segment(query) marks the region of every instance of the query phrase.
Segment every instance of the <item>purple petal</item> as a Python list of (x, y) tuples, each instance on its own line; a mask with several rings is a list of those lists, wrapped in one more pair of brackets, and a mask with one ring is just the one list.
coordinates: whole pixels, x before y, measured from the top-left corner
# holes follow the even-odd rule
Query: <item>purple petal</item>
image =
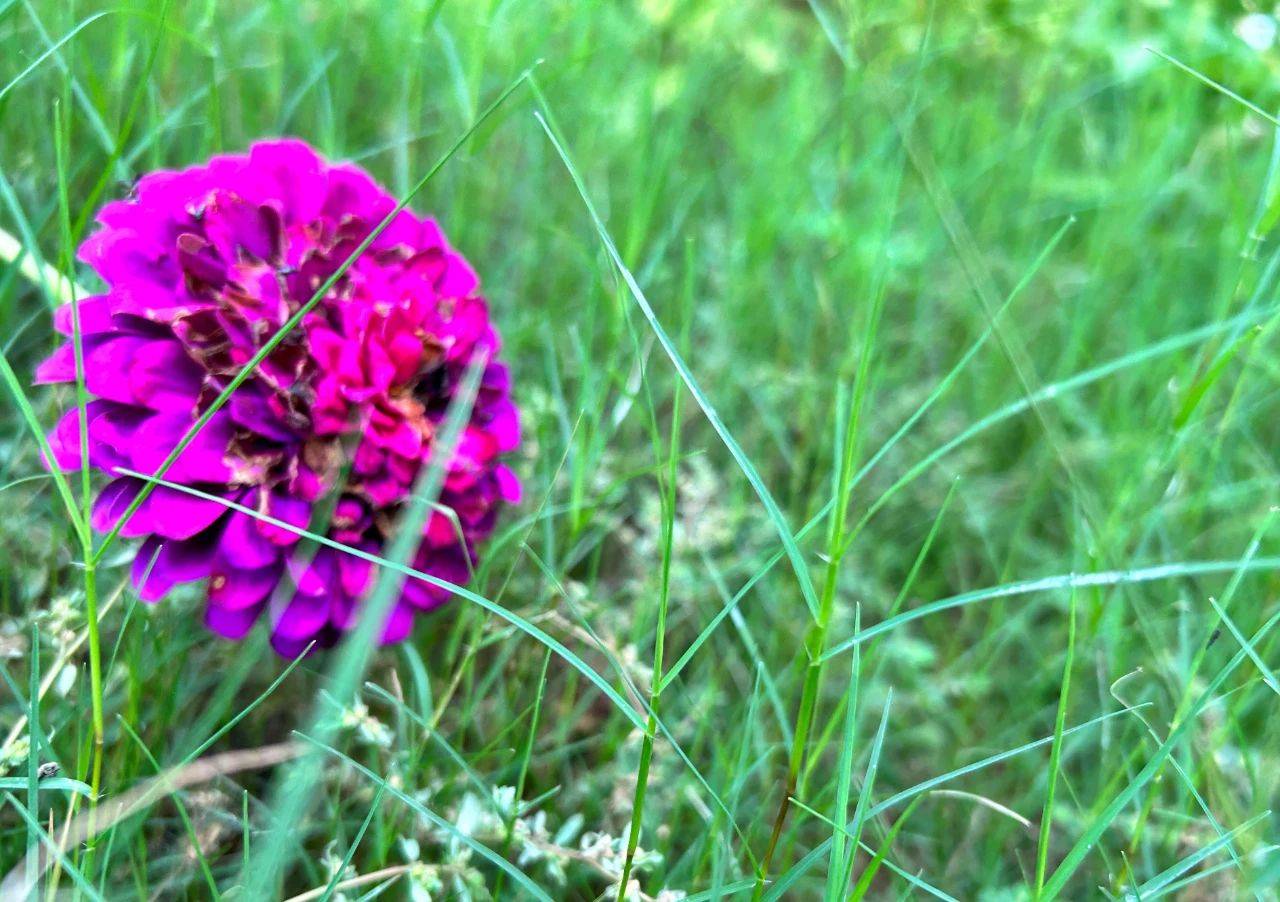
[(507, 365), (502, 363), (490, 363), (487, 367), (481, 381), (481, 390), (504, 394), (509, 391), (511, 382), (509, 369)]
[(395, 205), (395, 201), (379, 188), (372, 178), (363, 170), (351, 164), (340, 164), (330, 169), (328, 183), (328, 195), (321, 213), (336, 221), (345, 216), (354, 215), (375, 223), (382, 219)]
[(138, 400), (132, 389), (128, 375), (131, 362), (142, 347), (151, 342), (138, 336), (126, 334), (108, 339), (90, 349), (86, 349), (85, 360), (86, 384), (89, 392), (103, 399), (116, 401), (127, 404), (137, 404)]
[[(264, 511), (267, 515), (301, 529), (305, 529), (310, 520), (311, 506), (305, 501), (273, 493), (268, 496)], [(301, 537), (296, 533), (263, 521), (259, 520), (254, 524), (261, 534), (276, 545), (287, 547), (296, 544)]]
[(518, 505), (522, 498), (522, 486), (516, 474), (509, 468), (504, 465), (498, 465), (493, 472), (497, 483), (500, 497), (505, 502), (512, 505)]
[(233, 262), (242, 258), (242, 252), (246, 252), (261, 261), (272, 261), (278, 258), (281, 235), (279, 215), (272, 207), (247, 203), (239, 198), (219, 191), (205, 208), (202, 222), (204, 234), (217, 248), (223, 260)]
[(397, 643), (404, 640), (412, 631), (414, 617), (413, 610), (408, 604), (396, 603), (393, 608), (383, 630), (380, 642), (387, 644)]
[[(94, 401), (88, 407), (102, 410), (99, 415), (90, 410), (89, 433), (92, 441), (90, 458), (92, 463), (108, 470), (132, 462), (132, 453), (137, 444), (137, 430), (152, 413), (143, 408), (128, 406), (112, 402)], [(103, 462), (99, 462), (99, 456), (103, 457)], [(115, 460), (108, 464), (108, 459)]]
[(271, 409), (260, 388), (255, 384), (251, 383), (243, 385), (232, 395), (228, 405), (231, 417), (236, 424), (267, 438), (282, 442), (289, 442), (298, 439), (297, 434), (286, 426)]
[(330, 601), (327, 596), (312, 598), (299, 594), (294, 597), (280, 615), (273, 628), (273, 634), (289, 639), (304, 640), (314, 636), (327, 625), (329, 619)]
[[(446, 553), (431, 556), (425, 563), (419, 563), (418, 569), (430, 575), (462, 587), (469, 581), (470, 575), (465, 561), (459, 553)], [(441, 606), (452, 597), (452, 593), (448, 590), (417, 578), (408, 578), (405, 583), (403, 593), (404, 600), (420, 610), (431, 610)]]
[(128, 374), (130, 388), (139, 402), (153, 409), (189, 412), (194, 408), (202, 383), (203, 375), (201, 369), (187, 354), (180, 343), (172, 339), (147, 342), (133, 352)]
[(70, 343), (66, 343), (58, 348), (46, 359), (37, 366), (34, 373), (33, 384), (40, 385), (73, 382), (76, 378), (76, 371), (74, 345)]
[(462, 298), (468, 296), (478, 287), (479, 281), (477, 276), (465, 259), (460, 255), (450, 252), (447, 256), (448, 265), (443, 276), (436, 288), (442, 296)]
[[(78, 314), (81, 335), (87, 335), (110, 332), (115, 328), (112, 318), (113, 304), (109, 295), (98, 295), (79, 299), (74, 305)], [(72, 315), (73, 303), (68, 303), (61, 306), (55, 311), (53, 320), (55, 329), (62, 334), (70, 336), (74, 333)]]
[(240, 609), (230, 609), (209, 603), (205, 611), (205, 624), (213, 632), (228, 639), (237, 640), (242, 639), (251, 629), (265, 605), (261, 605)]
[[(78, 471), (82, 466), (79, 407), (75, 407), (64, 413), (47, 438), (54, 460), (61, 471)], [(42, 459), (47, 469), (52, 469), (47, 459), (43, 459), (43, 454)], [(92, 411), (86, 406), (86, 412), (92, 417)]]
[(343, 593), (353, 598), (360, 598), (369, 588), (373, 579), (373, 565), (370, 561), (347, 554), (341, 554), (338, 559), (340, 582)]
[(213, 529), (206, 534), (187, 541), (165, 541), (152, 536), (144, 542), (135, 558), (132, 570), (132, 579), (142, 601), (153, 602), (158, 600), (176, 584), (204, 579), (209, 576), (218, 550), (217, 531)]
[(165, 282), (165, 274), (177, 274), (170, 262), (162, 260), (158, 248), (133, 229), (118, 228), (100, 230), (89, 237), (81, 246), (78, 253), (79, 258), (91, 266), (109, 285), (134, 281)]
[(256, 527), (256, 519), (242, 513), (232, 512), (229, 516), (222, 542), (224, 558), (233, 566), (253, 569), (267, 566), (280, 559), (280, 549), (262, 535)]
[(516, 407), (508, 399), (497, 403), (490, 408), (490, 419), (485, 427), (495, 439), (500, 453), (510, 452), (519, 446), (521, 434), (519, 416)]
[(290, 659), (298, 657), (311, 643), (313, 639), (318, 640), (318, 647), (326, 647), (332, 644), (332, 638), (327, 632), (320, 635), (301, 639), (292, 639), (276, 634), (271, 634), (270, 643), (273, 649), (282, 657)]
[(311, 222), (319, 212), (327, 194), (327, 174), (320, 158), (307, 144), (294, 138), (253, 144), (249, 154), (249, 167), (261, 181), (261, 189), (270, 193), (260, 201), (277, 200), (289, 221), (305, 224)]
[(115, 480), (107, 485), (99, 494), (93, 506), (91, 514), (91, 524), (95, 530), (106, 533), (111, 530), (141, 489), (143, 482), (130, 477), (123, 477)]
[(288, 561), (288, 570), (299, 595), (315, 598), (325, 596), (332, 591), (338, 578), (336, 561), (334, 553), (327, 549), (320, 549), (309, 562), (304, 556), (293, 556)]
[(216, 567), (210, 582), (208, 595), (210, 604), (229, 610), (240, 610), (256, 605), (266, 600), (279, 581), (283, 568), (277, 564), (256, 569), (244, 569), (228, 566), (226, 561), (222, 561)]
[[(232, 471), (226, 462), (227, 447), (231, 437), (231, 424), (226, 414), (220, 411), (196, 434), (163, 477), (183, 484), (202, 482), (219, 483), (228, 481)], [(191, 416), (160, 413), (145, 420), (137, 429), (133, 457), (133, 468), (149, 475), (155, 473), (193, 424)]]
[(228, 509), (222, 504), (164, 486), (157, 485), (141, 506), (124, 526), (120, 534), (126, 537), (135, 537), (151, 534), (170, 539), (188, 539), (213, 525)]

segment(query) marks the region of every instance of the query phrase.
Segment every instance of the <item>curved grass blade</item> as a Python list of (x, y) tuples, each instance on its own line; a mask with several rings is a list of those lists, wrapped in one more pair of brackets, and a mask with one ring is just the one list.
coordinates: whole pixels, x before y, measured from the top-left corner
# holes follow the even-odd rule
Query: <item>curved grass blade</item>
[(6, 355), (0, 350), (0, 377), (3, 381), (45, 460), (50, 463), (50, 473), (74, 530), (82, 541), (87, 534), (88, 526), (84, 521), (65, 474), (59, 466), (33, 408), (26, 396), (21, 384)]
[[(1183, 349), (1237, 327), (1250, 325), (1280, 313), (1280, 308), (1274, 307), (1263, 311), (1250, 311), (1232, 318), (1173, 335), (1044, 387), (1038, 394), (1042, 400), (1059, 398), (1095, 383), (1114, 374)], [(918, 462), (869, 508), (858, 530), (897, 492), (925, 472), (942, 458), (982, 433), (1027, 410), (1030, 406), (1029, 398), (1021, 398), (976, 422)], [(784, 550), (771, 555), (725, 606), (722, 614), (727, 615), (764, 576), (786, 556)], [(721, 616), (700, 633), (691, 651), (686, 651), (664, 678), (664, 683), (673, 681), (718, 624)], [(855, 477), (855, 482), (861, 480), (888, 448), (904, 435), (917, 418), (914, 414), (869, 461)], [(804, 538), (824, 520), (835, 504), (831, 499), (796, 534), (797, 540)], [(960, 363), (967, 363), (980, 345), (974, 345)], [(827, 655), (838, 653), (839, 649), (831, 649)], [(927, 404), (937, 399), (932, 396)]]
[(108, 10), (88, 16), (49, 47), (31, 63), (0, 89), (0, 99), (4, 98), (9, 92), (49, 58), (56, 55), (61, 48), (92, 23), (109, 15), (114, 11)]
[(338, 885), (347, 869), (350, 865), (363, 838), (380, 807), (387, 785), (385, 778), (379, 785), (373, 800), (370, 804), (368, 813), (352, 839), (348, 849), (339, 867), (335, 870), (321, 897), (321, 902), (328, 902), (337, 890)]
[[(39, 791), (63, 791), (79, 795), (87, 799), (91, 797), (92, 793), (90, 786), (81, 781), (66, 777), (51, 777), (39, 780), (37, 787)], [(13, 790), (26, 789), (28, 780), (24, 777), (2, 777), (0, 781), (0, 790)]]
[(222, 504), (227, 508), (287, 531), (321, 545), (367, 561), (378, 566), (394, 570), (406, 577), (422, 581), (447, 591), (494, 614), (550, 649), (594, 684), (634, 726), (644, 729), (644, 721), (639, 713), (604, 679), (562, 643), (531, 622), (466, 588), (441, 579), (433, 575), (411, 568), (266, 515), (256, 510), (197, 489), (119, 467), (116, 472), (141, 479), (207, 500)]
[(1267, 686), (1280, 695), (1280, 683), (1275, 674), (1256, 651), (1216, 599), (1210, 597), (1208, 601), (1232, 636), (1247, 653), (1250, 659), (1261, 673)]
[(1249, 310), (1234, 317), (1173, 335), (1041, 388), (980, 419), (921, 459), (871, 504), (853, 531), (854, 536), (903, 488), (927, 471), (941, 459), (982, 433), (1007, 420), (1037, 406), (1097, 382), (1116, 373), (1191, 346), (1214, 336), (1269, 319), (1280, 312), (1280, 307), (1272, 307), (1265, 310)]
[[(759, 498), (780, 538), (797, 579), (802, 594), (812, 616), (816, 619), (818, 614), (818, 598), (806, 563), (785, 516), (752, 463), (724, 423), (658, 319), (647, 298), (623, 260), (587, 192), (581, 177), (548, 121), (541, 113), (534, 114), (566, 168), (582, 200), (602, 244), (663, 349), (706, 417), (744, 474)], [(550, 110), (536, 83), (531, 80), (531, 85), (544, 111), (550, 116)]]
[(1267, 572), (1280, 570), (1280, 557), (1262, 557), (1247, 561), (1193, 561), (1156, 565), (1147, 567), (1079, 574), (1066, 574), (1021, 581), (963, 593), (933, 602), (886, 619), (839, 643), (821, 657), (824, 661), (874, 637), (907, 623), (940, 612), (998, 598), (1012, 597), (1066, 589), (1123, 585), (1230, 572)]
[[(895, 864), (886, 857), (888, 847), (906, 822), (915, 806), (924, 797), (917, 797), (904, 813), (894, 823), (880, 849), (875, 849), (864, 842), (859, 842), (859, 847), (874, 858), (866, 871), (873, 873), (872, 868), (882, 864), (916, 888), (946, 902), (960, 902), (955, 897), (921, 879), (918, 875), (913, 875)], [(813, 816), (823, 821), (835, 831), (841, 831), (847, 838), (849, 834), (848, 830), (797, 799), (792, 799), (793, 804)]]
[[(865, 776), (860, 791), (850, 831), (854, 847), (860, 846), (863, 829), (872, 805), (871, 798), (887, 729), (893, 695), (891, 688), (887, 693), (881, 720), (873, 742)], [(853, 862), (851, 857), (848, 863), (848, 872), (851, 876)], [(842, 886), (848, 885), (846, 881)], [(842, 879), (847, 880), (842, 874)]]

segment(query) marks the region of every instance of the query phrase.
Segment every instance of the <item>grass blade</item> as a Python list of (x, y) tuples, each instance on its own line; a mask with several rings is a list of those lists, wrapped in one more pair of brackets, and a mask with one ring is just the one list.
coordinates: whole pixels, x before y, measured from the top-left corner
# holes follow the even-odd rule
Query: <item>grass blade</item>
[(709, 422), (740, 468), (760, 500), (783, 545), (810, 613), (815, 619), (818, 614), (818, 598), (803, 555), (783, 513), (752, 463), (724, 423), (658, 319), (644, 293), (622, 259), (610, 235), (591, 200), (580, 175), (549, 122), (550, 111), (535, 82), (530, 81), (547, 117), (539, 113), (535, 115), (568, 172), (580, 196), (603, 246), (663, 349)]
[[(861, 663), (860, 649), (855, 649), (851, 666), (851, 672), (847, 694), (844, 728), (841, 749), (837, 767), (837, 788), (833, 822), (832, 852), (825, 895), (827, 902), (843, 899), (856, 854), (857, 840), (856, 836), (846, 852), (846, 832), (843, 825), (848, 821), (848, 806), (852, 777)], [(859, 631), (861, 619), (861, 606), (855, 608), (855, 632)]]

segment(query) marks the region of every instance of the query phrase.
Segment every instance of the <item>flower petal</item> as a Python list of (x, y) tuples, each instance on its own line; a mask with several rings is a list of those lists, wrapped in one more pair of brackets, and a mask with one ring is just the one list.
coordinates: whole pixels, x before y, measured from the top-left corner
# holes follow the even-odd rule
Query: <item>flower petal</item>
[(265, 607), (265, 603), (241, 609), (233, 609), (210, 603), (206, 606), (204, 623), (213, 632), (228, 639), (237, 640), (242, 639), (251, 629)]
[(279, 581), (283, 568), (279, 563), (255, 569), (245, 569), (233, 566), (223, 557), (214, 566), (208, 594), (210, 604), (230, 610), (241, 610), (265, 602)]
[(225, 505), (158, 484), (136, 512), (125, 524), (120, 533), (127, 538), (152, 534), (169, 539), (188, 539), (213, 525), (228, 510)]
[[(231, 423), (228, 415), (221, 411), (211, 418), (183, 450), (163, 477), (171, 481), (181, 483), (220, 483), (228, 481), (232, 472), (226, 461), (228, 444), (231, 437)], [(136, 442), (133, 454), (133, 468), (143, 473), (154, 475), (195, 421), (188, 415), (159, 413), (145, 420), (135, 431)]]
[(218, 552), (217, 530), (212, 530), (207, 533), (186, 541), (163, 540), (153, 536), (143, 543), (133, 563), (132, 579), (142, 601), (156, 602), (176, 584), (204, 579), (209, 576)]

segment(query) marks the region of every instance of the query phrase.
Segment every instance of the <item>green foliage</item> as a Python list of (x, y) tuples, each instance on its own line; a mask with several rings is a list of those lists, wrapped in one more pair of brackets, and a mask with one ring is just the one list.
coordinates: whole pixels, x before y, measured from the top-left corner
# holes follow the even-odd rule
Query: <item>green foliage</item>
[[(634, 895), (1021, 898), (1166, 895), (1274, 898), (1280, 871), (1272, 804), (1280, 789), (1277, 614), (1280, 397), (1276, 391), (1280, 184), (1274, 20), (1229, 2), (934, 3), (765, 0), (215, 2), (0, 0), (0, 230), (0, 334), (0, 877), (42, 864), (45, 882), (87, 898), (249, 896), (255, 854), (271, 856), (283, 894), (354, 898), (388, 884), (392, 897), (590, 899)], [(355, 159), (441, 225), (478, 268), (514, 369), (527, 440), (517, 460), (528, 498), (501, 526), (465, 595), (420, 622), (409, 645), (341, 659), (342, 650), (281, 662), (257, 633), (239, 645), (209, 638), (195, 589), (143, 606), (128, 589), (125, 542), (88, 558), (81, 480), (42, 470), (39, 437), (77, 393), (30, 386), (31, 369), (54, 345), (49, 308), (93, 275), (69, 262), (97, 207), (150, 168), (183, 166), (279, 133), (303, 136), (331, 156)], [(108, 802), (197, 760), (218, 760), (228, 773), (162, 789), (117, 821)], [(57, 850), (65, 824), (81, 822), (101, 785), (94, 839)], [(536, 63), (537, 69), (454, 150), (493, 101)], [(100, 775), (94, 768), (94, 713), (105, 735)], [(100, 645), (101, 685), (93, 691), (87, 653)], [(391, 560), (384, 584), (419, 577)], [(101, 614), (100, 636), (85, 627), (89, 603)]]

